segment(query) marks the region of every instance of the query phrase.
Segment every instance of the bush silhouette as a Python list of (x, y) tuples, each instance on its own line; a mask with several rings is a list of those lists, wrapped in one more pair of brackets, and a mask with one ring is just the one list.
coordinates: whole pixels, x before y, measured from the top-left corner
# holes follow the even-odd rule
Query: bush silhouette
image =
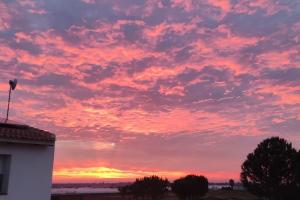
[(254, 151), (247, 156), (247, 160), (242, 164), (241, 181), (245, 187), (251, 192), (259, 196), (265, 197), (271, 200), (286, 200), (288, 195), (290, 195), (292, 190), (293, 192), (296, 186), (295, 163), (295, 159), (297, 152), (292, 146), (292, 145), (285, 140), (278, 137), (272, 137), (261, 142)]
[(208, 182), (207, 178), (203, 176), (189, 175), (188, 176), (175, 180), (172, 185), (172, 190), (180, 199), (189, 200), (195, 199), (204, 196), (208, 191)]
[(233, 179), (230, 179), (229, 182), (229, 184), (232, 190), (234, 189), (234, 187), (235, 183)]
[(118, 189), (120, 194), (123, 199), (132, 195), (131, 185), (125, 185), (127, 186), (119, 187)]
[(163, 196), (168, 192), (169, 182), (167, 179), (163, 179), (157, 176), (152, 176), (148, 177), (145, 177), (140, 179), (136, 179), (136, 181), (126, 189), (125, 193), (128, 195), (128, 194), (132, 194), (135, 198), (139, 198), (156, 200), (162, 199)]

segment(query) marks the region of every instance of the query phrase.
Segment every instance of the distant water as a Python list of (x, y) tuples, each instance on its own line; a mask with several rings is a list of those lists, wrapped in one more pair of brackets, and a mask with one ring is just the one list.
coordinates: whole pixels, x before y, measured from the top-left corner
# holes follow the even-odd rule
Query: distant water
[[(119, 193), (118, 188), (104, 188), (98, 187), (100, 188), (92, 187), (74, 187), (72, 188), (52, 188), (52, 194), (91, 194), (110, 193)], [(224, 187), (229, 187), (229, 185), (227, 184), (211, 184), (213, 185), (209, 185), (209, 189), (214, 190), (218, 190), (223, 188)], [(243, 190), (242, 186), (235, 186), (235, 189), (239, 190)]]
[(228, 184), (222, 184), (214, 185), (216, 184), (212, 185), (209, 185), (209, 189), (216, 190), (222, 189), (224, 187), (230, 187), (230, 185)]
[[(211, 184), (210, 186), (209, 184), (209, 189), (214, 190), (219, 190), (223, 188), (227, 188), (231, 186), (228, 184)], [(238, 184), (234, 186), (234, 190), (244, 190), (244, 187), (240, 184)]]
[(93, 194), (98, 193), (96, 194), (103, 193), (119, 193), (118, 188), (99, 188), (85, 187), (81, 187), (79, 188), (52, 188), (52, 194)]

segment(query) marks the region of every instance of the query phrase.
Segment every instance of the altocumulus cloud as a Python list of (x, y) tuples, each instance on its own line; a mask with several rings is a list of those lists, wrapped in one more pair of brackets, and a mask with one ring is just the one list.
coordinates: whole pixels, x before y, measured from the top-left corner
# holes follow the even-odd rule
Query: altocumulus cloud
[[(57, 174), (55, 181), (68, 181), (68, 172), (87, 169), (110, 169), (123, 178), (135, 170), (140, 175), (162, 171), (164, 175), (174, 176), (186, 173), (206, 173), (213, 180), (222, 180), (238, 176), (241, 162), (247, 153), (252, 150), (261, 139), (273, 135), (285, 137), (292, 140), (295, 146), (300, 147), (300, 139), (298, 135), (300, 118), (299, 51), (300, 16), (298, 10), (300, 3), (295, 1), (266, 0), (262, 1), (172, 0), (115, 1), (101, 0), (47, 0), (35, 1), (31, 0), (21, 1), (0, 1), (0, 93), (1, 113), (5, 112), (5, 103), (7, 96), (7, 79), (18, 77), (20, 81), (19, 89), (14, 94), (12, 115), (13, 119), (55, 132), (59, 140), (55, 168)], [(88, 176), (88, 180), (97, 180), (99, 176)], [(75, 159), (72, 152), (76, 152), (79, 158)]]

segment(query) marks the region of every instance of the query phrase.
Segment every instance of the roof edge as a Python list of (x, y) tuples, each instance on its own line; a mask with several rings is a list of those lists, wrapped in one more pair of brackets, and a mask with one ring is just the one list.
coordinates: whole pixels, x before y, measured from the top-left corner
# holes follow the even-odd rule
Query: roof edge
[(46, 146), (54, 146), (55, 144), (55, 140), (50, 142), (51, 141), (39, 141), (25, 140), (19, 139), (21, 140), (13, 139), (6, 139), (0, 138), (0, 143), (8, 143), (23, 144), (39, 145)]

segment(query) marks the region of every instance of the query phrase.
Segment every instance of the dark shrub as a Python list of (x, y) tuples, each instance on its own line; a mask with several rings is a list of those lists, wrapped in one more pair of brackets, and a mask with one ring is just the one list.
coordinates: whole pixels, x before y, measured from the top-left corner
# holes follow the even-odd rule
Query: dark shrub
[(175, 180), (172, 185), (172, 191), (181, 199), (195, 199), (204, 196), (208, 191), (208, 182), (207, 178), (203, 176), (189, 175), (188, 176)]
[(228, 191), (232, 191), (232, 188), (230, 187), (221, 187), (221, 190)]
[(125, 185), (127, 186), (119, 187), (118, 189), (120, 193), (120, 194), (122, 197), (123, 198), (129, 197), (133, 194), (132, 193), (131, 185)]
[(285, 140), (277, 137), (272, 137), (261, 142), (257, 147), (254, 152), (249, 154), (246, 161), (242, 164), (241, 180), (245, 188), (254, 194), (274, 200), (286, 200), (291, 191), (293, 191), (295, 187), (295, 177), (294, 168), (295, 162), (294, 162), (297, 152), (292, 146), (292, 145)]
[(232, 191), (234, 188), (235, 183), (233, 179), (230, 179), (229, 182), (229, 184), (231, 188)]
[(130, 186), (130, 192), (137, 198), (143, 198), (156, 200), (157, 199), (162, 199), (163, 196), (168, 192), (169, 182), (167, 179), (163, 179), (159, 177), (155, 176), (150, 176), (152, 177), (145, 177), (141, 179), (136, 179), (136, 181), (131, 185)]

